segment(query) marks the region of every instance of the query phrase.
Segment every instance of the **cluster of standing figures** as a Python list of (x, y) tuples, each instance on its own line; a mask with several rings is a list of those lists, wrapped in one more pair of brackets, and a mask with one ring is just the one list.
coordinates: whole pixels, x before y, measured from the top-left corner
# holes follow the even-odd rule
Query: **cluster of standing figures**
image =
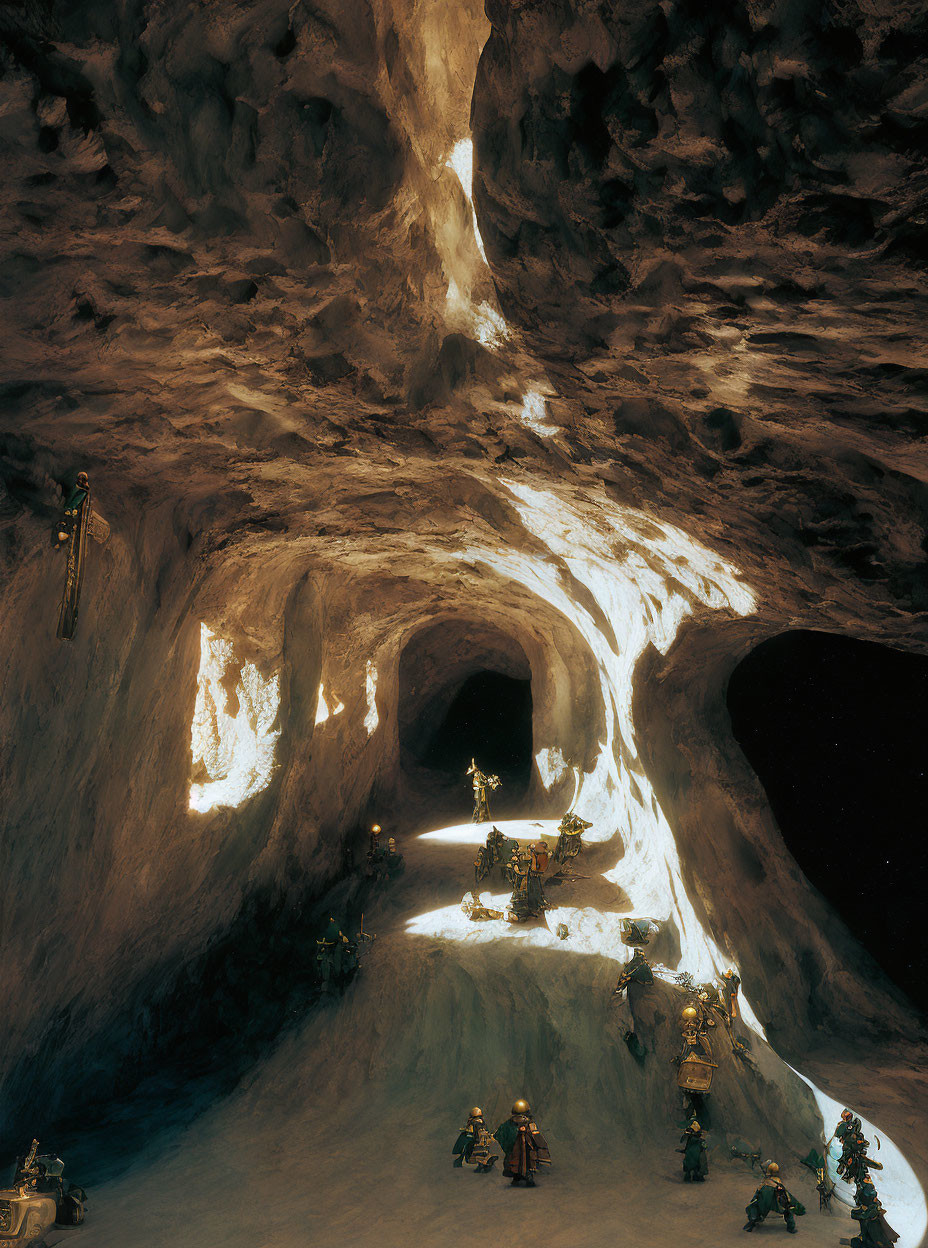
[(546, 1139), (533, 1120), (528, 1102), (520, 1099), (513, 1104), (510, 1117), (500, 1124), (495, 1133), (489, 1133), (482, 1110), (478, 1107), (473, 1108), (452, 1149), (455, 1166), (474, 1166), (476, 1173), (489, 1173), (499, 1158), (498, 1144), (504, 1158), (503, 1173), (514, 1186), (524, 1183), (532, 1188), (536, 1185), (535, 1176), (540, 1166), (552, 1164)]
[[(505, 918), (517, 922), (548, 909), (542, 879), (550, 862), (565, 864), (582, 851), (581, 833), (592, 825), (570, 812), (560, 822), (554, 854), (543, 840), (523, 849), (493, 826), (475, 860), (475, 882), (478, 887), (496, 865), (502, 865), (513, 891), (507, 915), (483, 907), (475, 890), (463, 904), (471, 919)], [(718, 984), (695, 985), (688, 974), (676, 976), (690, 1000), (679, 1017), (684, 1048), (677, 1058), (678, 1085), (693, 1108), (709, 1093), (715, 1067), (709, 1033), (721, 1023), (734, 1054), (747, 1065), (753, 1064), (747, 1044), (735, 1035), (740, 979), (732, 968)], [(523, 1181), (532, 1187), (539, 1164), (551, 1164), (547, 1144), (531, 1118), (527, 1102), (516, 1101), (511, 1116), (491, 1137), (480, 1109), (474, 1107), (454, 1147), (455, 1165), (473, 1165), (478, 1173), (488, 1173), (498, 1159), (494, 1140), (505, 1154), (504, 1173), (515, 1184)], [(843, 1145), (837, 1172), (849, 1183), (856, 1183), (856, 1196), (851, 1215), (860, 1225), (860, 1235), (840, 1242), (858, 1248), (892, 1248), (899, 1236), (888, 1224), (868, 1168), (883, 1169), (867, 1157), (868, 1142), (861, 1133), (861, 1121), (845, 1109), (833, 1137)], [(806, 1210), (781, 1182), (777, 1163), (769, 1161), (763, 1165), (764, 1178), (747, 1207), (745, 1231), (750, 1232), (772, 1215), (783, 1218), (788, 1232), (797, 1233), (796, 1218)], [(651, 966), (643, 951), (658, 926), (650, 919), (625, 919), (621, 939), (634, 953), (621, 973), (613, 995), (621, 996), (632, 983), (646, 987), (654, 982)], [(706, 1134), (694, 1110), (680, 1140), (684, 1181), (702, 1183), (709, 1176)], [(474, 789), (474, 823), (490, 820), (488, 792), (500, 786), (499, 776), (485, 774), (473, 760), (468, 771)], [(817, 1174), (821, 1208), (827, 1208), (833, 1189), (829, 1189), (824, 1160), (813, 1152), (805, 1163)], [(630, 1051), (641, 1061), (645, 1054), (632, 1031), (624, 1036)]]
[[(558, 828), (558, 839), (553, 851), (543, 838), (522, 848), (515, 839), (506, 838), (498, 828), (492, 827), (485, 844), (479, 847), (474, 864), (475, 885), (477, 889), (498, 865), (513, 892), (506, 913), (485, 908), (481, 905), (476, 890), (464, 903), (465, 912), (473, 919), (505, 918), (511, 922), (522, 922), (540, 915), (550, 907), (544, 891), (544, 877), (553, 863), (562, 869), (555, 883), (576, 877), (566, 873), (566, 865), (582, 851), (582, 833), (593, 825), (573, 813), (566, 813)], [(474, 794), (473, 821), (478, 824), (490, 820), (488, 792), (501, 786), (499, 776), (485, 774), (473, 760), (466, 774), (471, 777)]]

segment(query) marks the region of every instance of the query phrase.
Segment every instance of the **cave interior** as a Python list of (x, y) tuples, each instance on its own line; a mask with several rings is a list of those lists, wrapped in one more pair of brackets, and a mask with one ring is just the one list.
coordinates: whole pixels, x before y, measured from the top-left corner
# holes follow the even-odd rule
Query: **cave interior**
[[(925, 845), (928, 672), (928, 16), (920, 0), (523, 0), (178, 1), (33, 0), (0, 6), (1, 291), (4, 347), (0, 376), (0, 950), (0, 1165), (39, 1137), (89, 1191), (85, 1225), (51, 1234), (91, 1248), (446, 1246), (462, 1234), (604, 1248), (624, 1232), (657, 1247), (735, 1245), (759, 1174), (739, 1153), (762, 1152), (808, 1209), (800, 1233), (822, 1246), (858, 1232), (829, 1138), (845, 1105), (879, 1142), (878, 1192), (903, 1248), (927, 1243)], [(684, 974), (708, 984), (732, 968), (742, 982), (738, 1024), (749, 1058), (713, 1035), (713, 1090), (699, 1103), (712, 1181), (684, 1186), (676, 1149), (692, 1108), (676, 1084)], [(504, 913), (512, 890), (498, 869), (476, 885), (473, 859), (492, 825), (522, 845), (554, 840), (568, 811), (590, 822), (572, 876), (548, 877), (548, 911), (520, 923), (465, 914), (465, 893)], [(492, 1129), (527, 1097), (554, 1160), (533, 1191), (452, 1168), (451, 1143), (476, 1104)], [(335, 993), (319, 981), (319, 945), (331, 919), (360, 944), (361, 969)], [(612, 995), (630, 951), (621, 934), (628, 918), (652, 919), (654, 982)], [(374, 823), (403, 856), (403, 871), (374, 879), (364, 867)], [(470, 762), (497, 778), (487, 823), (473, 823)], [(90, 480), (80, 524), (58, 541), (82, 471)], [(829, 1209), (801, 1157), (825, 1151)]]

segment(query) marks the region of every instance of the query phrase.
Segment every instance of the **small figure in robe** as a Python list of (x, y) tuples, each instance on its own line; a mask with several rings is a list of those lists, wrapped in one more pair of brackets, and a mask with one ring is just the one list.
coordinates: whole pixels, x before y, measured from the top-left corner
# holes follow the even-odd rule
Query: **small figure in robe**
[(531, 1117), (530, 1107), (525, 1100), (520, 1099), (513, 1104), (511, 1117), (502, 1123), (494, 1134), (504, 1153), (504, 1176), (510, 1178), (514, 1187), (522, 1182), (531, 1187), (535, 1186), (535, 1175), (539, 1166), (552, 1164), (546, 1140)]
[(650, 965), (640, 949), (636, 949), (634, 955), (622, 970), (612, 996), (621, 996), (632, 983), (645, 986), (654, 984), (653, 973)]
[(387, 873), (391, 878), (402, 873), (405, 866), (405, 861), (403, 856), (398, 852), (395, 838), (389, 837), (385, 860), (385, 864)]
[(528, 852), (515, 855), (511, 861), (511, 874), (510, 878), (514, 880), (512, 896), (509, 905), (510, 921), (520, 922), (532, 917), (539, 917), (549, 906), (543, 890), (542, 878), (548, 866), (549, 860), (548, 848), (546, 842), (540, 841), (529, 847)]
[(585, 820), (575, 814), (568, 812), (563, 816), (558, 828), (559, 835), (554, 849), (553, 858), (556, 863), (562, 864), (579, 855), (583, 847), (581, 836), (584, 831), (592, 826), (591, 822)]
[(324, 992), (333, 992), (346, 985), (359, 966), (359, 961), (357, 945), (350, 941), (342, 932), (334, 918), (330, 918), (325, 934), (317, 943), (316, 963)]
[(474, 1165), (476, 1173), (488, 1173), (498, 1159), (499, 1155), (486, 1125), (482, 1109), (474, 1106), (470, 1112), (466, 1124), (462, 1129), (452, 1150), (455, 1157), (453, 1166)]
[(708, 1175), (707, 1147), (705, 1137), (705, 1133), (698, 1121), (694, 1120), (685, 1129), (681, 1139), (682, 1148), (676, 1150), (683, 1153), (683, 1176), (685, 1182), (704, 1182)]
[(488, 789), (496, 790), (502, 784), (498, 776), (483, 774), (473, 759), (466, 774), (472, 776), (472, 784), (474, 796), (474, 807), (472, 821), (477, 824), (491, 820), (487, 794)]
[(850, 1216), (860, 1224), (860, 1234), (849, 1240), (841, 1239), (841, 1243), (850, 1245), (854, 1248), (891, 1248), (900, 1237), (886, 1221), (885, 1212), (877, 1194), (875, 1186), (869, 1176), (865, 1175), (857, 1190), (856, 1197), (856, 1205), (851, 1211)]
[(486, 842), (486, 848), (488, 852), (491, 866), (495, 865), (502, 860), (505, 844), (505, 839), (503, 835), (497, 827), (493, 826), (488, 834)]
[(805, 1207), (791, 1195), (779, 1178), (779, 1167), (774, 1161), (766, 1165), (766, 1177), (746, 1209), (748, 1221), (743, 1229), (751, 1232), (771, 1213), (784, 1218), (789, 1233), (797, 1233), (795, 1216), (805, 1214)]

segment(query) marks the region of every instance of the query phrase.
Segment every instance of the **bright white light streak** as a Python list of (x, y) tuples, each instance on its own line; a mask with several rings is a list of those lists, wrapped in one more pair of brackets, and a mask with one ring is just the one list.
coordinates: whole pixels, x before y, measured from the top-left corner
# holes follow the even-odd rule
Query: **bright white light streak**
[[(799, 1071), (789, 1067), (812, 1091), (823, 1118), (826, 1137), (830, 1135), (838, 1121), (843, 1108), (850, 1108), (861, 1120), (864, 1135), (872, 1142), (875, 1134), (881, 1141), (879, 1158), (885, 1168), (874, 1176), (883, 1203), (887, 1210), (887, 1219), (900, 1235), (900, 1248), (919, 1248), (928, 1226), (928, 1207), (922, 1187), (914, 1171), (897, 1145), (879, 1128), (867, 1120), (853, 1107), (842, 1105), (816, 1086), (813, 1081)], [(829, 1177), (836, 1183), (838, 1196), (848, 1205), (854, 1205), (854, 1192), (836, 1175), (836, 1162), (840, 1154), (833, 1142), (828, 1157)]]
[[(191, 783), (189, 803), (191, 809), (204, 813), (218, 806), (236, 807), (268, 786), (273, 772), (275, 749), (280, 732), (277, 722), (280, 699), (278, 673), (265, 680), (252, 663), (239, 664), (235, 660), (232, 643), (217, 636), (205, 624), (201, 624), (201, 651), (197, 694), (191, 728), (191, 747), (194, 770), (202, 766), (209, 778), (208, 783)], [(233, 701), (227, 692), (231, 675), (238, 669)]]
[(472, 191), (473, 177), (473, 142), (470, 138), (460, 140), (455, 144), (445, 165), (451, 168), (457, 176), (471, 209), (473, 231), (479, 251), (484, 263), (488, 265), (488, 261), (480, 233), (473, 201)]
[(330, 692), (332, 703), (331, 707), (327, 704), (324, 692), (324, 684), (320, 682), (318, 693), (315, 721), (317, 726), (325, 722), (331, 717), (336, 716), (344, 710), (344, 705), (335, 694)]
[(536, 764), (542, 784), (548, 790), (563, 779), (569, 769), (566, 760), (559, 747), (548, 747), (540, 750), (535, 757)]
[(369, 736), (373, 734), (379, 723), (379, 717), (376, 704), (377, 670), (372, 661), (368, 660), (366, 666), (366, 689), (367, 711), (364, 721), (364, 725)]
[(549, 422), (546, 411), (546, 401), (544, 395), (536, 390), (530, 390), (525, 393), (519, 418), (524, 425), (540, 436), (549, 437), (557, 432), (557, 428)]

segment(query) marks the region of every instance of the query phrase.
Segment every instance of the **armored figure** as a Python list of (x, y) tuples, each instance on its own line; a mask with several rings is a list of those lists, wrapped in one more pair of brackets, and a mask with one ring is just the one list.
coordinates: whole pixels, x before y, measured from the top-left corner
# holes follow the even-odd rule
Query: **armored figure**
[(701, 1102), (696, 1099), (709, 1093), (714, 1070), (717, 1066), (713, 1059), (713, 1053), (707, 1029), (713, 1024), (706, 1009), (697, 1003), (688, 1005), (681, 1011), (680, 1024), (683, 1051), (674, 1060), (678, 1066), (678, 1087), (686, 1094), (683, 1101), (689, 1101), (694, 1107)]
[(563, 817), (558, 828), (559, 835), (553, 854), (553, 858), (556, 863), (564, 863), (579, 855), (583, 847), (581, 838), (584, 831), (592, 826), (591, 822), (584, 820), (575, 814), (568, 812)]
[(513, 1104), (511, 1117), (502, 1123), (494, 1134), (504, 1153), (504, 1176), (511, 1178), (513, 1187), (523, 1180), (528, 1186), (535, 1186), (535, 1174), (539, 1166), (552, 1164), (546, 1140), (531, 1117), (530, 1107), (526, 1101), (520, 1099)]
[(860, 1132), (862, 1127), (861, 1120), (853, 1115), (849, 1109), (845, 1108), (841, 1113), (839, 1121), (832, 1138), (837, 1139), (843, 1148), (844, 1139), (850, 1133), (856, 1134)]
[(788, 1233), (796, 1233), (795, 1216), (805, 1214), (805, 1207), (791, 1195), (779, 1178), (779, 1166), (771, 1161), (766, 1167), (766, 1177), (746, 1209), (748, 1221), (743, 1229), (752, 1232), (770, 1213), (784, 1217)]
[(683, 1176), (685, 1182), (704, 1182), (708, 1175), (707, 1147), (705, 1137), (705, 1133), (698, 1121), (694, 1120), (685, 1129), (681, 1139), (682, 1148), (676, 1151), (683, 1153)]
[(475, 1166), (476, 1173), (488, 1173), (499, 1157), (494, 1144), (493, 1138), (488, 1131), (481, 1107), (473, 1107), (470, 1112), (466, 1125), (462, 1128), (452, 1151), (455, 1156), (454, 1166), (460, 1167), (466, 1164)]
[(869, 1169), (882, 1169), (882, 1164), (869, 1158), (867, 1154), (870, 1142), (862, 1135), (860, 1119), (853, 1117), (849, 1120), (844, 1120), (842, 1114), (842, 1122), (839, 1127), (847, 1124), (847, 1129), (841, 1134), (842, 1154), (837, 1164), (837, 1172), (848, 1183), (861, 1184)]
[(653, 973), (649, 963), (638, 948), (622, 970), (612, 996), (621, 996), (626, 990), (630, 984), (649, 985), (653, 984)]
[(544, 893), (542, 878), (549, 864), (548, 846), (543, 840), (529, 846), (528, 852), (517, 851), (510, 862), (510, 877), (513, 881), (513, 891), (509, 906), (511, 921), (520, 922), (528, 918), (540, 916), (549, 906)]
[(488, 789), (496, 790), (500, 786), (501, 782), (498, 776), (483, 773), (472, 758), (471, 764), (466, 774), (472, 776), (472, 782), (474, 798), (473, 823), (482, 823), (490, 820), (490, 813), (487, 794)]
[(62, 516), (57, 526), (53, 541), (57, 549), (67, 548), (65, 584), (60, 605), (57, 635), (59, 639), (72, 639), (75, 631), (90, 537), (104, 545), (109, 536), (109, 524), (93, 511), (90, 483), (86, 472), (80, 472), (74, 487), (66, 499)]
[(888, 1223), (875, 1186), (867, 1174), (857, 1188), (855, 1207), (851, 1211), (851, 1217), (860, 1224), (860, 1234), (849, 1240), (842, 1240), (841, 1243), (848, 1243), (854, 1248), (891, 1248), (898, 1241), (899, 1236)]

